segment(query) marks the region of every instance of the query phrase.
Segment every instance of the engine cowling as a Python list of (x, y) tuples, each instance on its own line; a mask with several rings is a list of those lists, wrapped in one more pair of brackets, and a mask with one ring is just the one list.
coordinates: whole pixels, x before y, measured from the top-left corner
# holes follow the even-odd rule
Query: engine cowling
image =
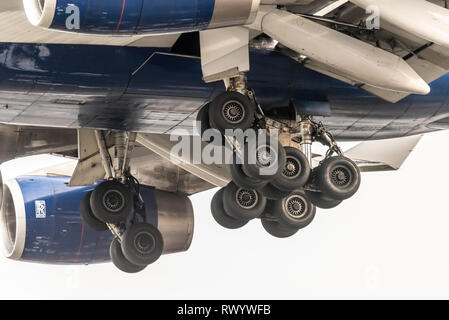
[[(109, 251), (112, 235), (110, 231), (100, 232), (94, 231), (85, 226), (80, 217), (79, 207), (82, 197), (93, 187), (68, 187), (69, 177), (24, 176), (4, 182), (2, 189), (2, 200), (0, 214), (0, 228), (5, 256), (12, 259), (33, 262), (55, 264), (89, 264), (106, 262), (110, 260)], [(141, 186), (141, 194), (146, 204), (146, 221), (158, 227), (164, 237), (164, 254), (187, 251), (192, 241), (194, 220), (192, 205), (189, 199), (182, 195), (161, 191), (145, 186)]]
[(253, 22), (260, 4), (260, 0), (127, 0), (23, 0), (25, 11), (29, 20), (33, 25), (53, 29), (74, 32), (100, 34), (149, 34), (171, 32), (192, 31), (227, 26), (244, 25)]

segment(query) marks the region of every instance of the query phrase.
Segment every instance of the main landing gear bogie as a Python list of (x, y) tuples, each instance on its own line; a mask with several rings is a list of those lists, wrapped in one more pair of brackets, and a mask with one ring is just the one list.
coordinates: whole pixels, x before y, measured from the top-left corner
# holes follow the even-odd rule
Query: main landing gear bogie
[(110, 229), (115, 236), (110, 246), (110, 253), (113, 264), (120, 270), (127, 273), (135, 273), (141, 271), (151, 264), (157, 261), (162, 254), (164, 245), (163, 238), (159, 230), (150, 224), (140, 221), (145, 221), (145, 216), (144, 207), (135, 193), (131, 184), (125, 184), (115, 180), (108, 180), (95, 187), (93, 191), (88, 192), (83, 198), (80, 205), (80, 214), (84, 222), (90, 228), (97, 231), (105, 231)]
[(109, 229), (115, 237), (110, 246), (110, 254), (113, 264), (120, 270), (127, 273), (135, 273), (141, 271), (161, 257), (164, 247), (164, 242), (161, 232), (154, 226), (146, 222), (146, 215), (145, 204), (140, 194), (138, 181), (130, 174), (129, 165), (132, 150), (134, 146), (136, 135), (132, 133), (114, 132), (107, 133), (114, 138), (116, 143), (114, 155), (114, 161), (106, 146), (105, 131), (95, 131), (99, 151), (106, 174), (108, 178), (99, 184), (84, 196), (80, 204), (80, 214), (87, 227), (97, 231), (105, 231)]
[[(257, 102), (253, 92), (240, 85), (239, 90), (228, 86), (228, 91), (220, 95), (209, 104), (201, 117), (208, 120), (206, 125), (223, 133), (228, 129), (240, 129), (244, 131), (252, 128), (257, 132), (268, 132), (278, 128), (281, 133), (287, 133), (291, 142), (284, 147), (279, 141), (278, 149), (267, 143), (258, 144), (255, 150), (248, 147), (248, 140), (241, 145), (231, 142), (234, 153), (233, 162), (228, 166), (232, 182), (225, 188), (220, 190), (214, 197), (211, 207), (214, 218), (222, 226), (232, 229), (243, 227), (251, 220), (260, 218), (264, 229), (273, 236), (280, 238), (290, 237), (310, 224), (314, 219), (317, 208), (328, 209), (334, 208), (353, 196), (359, 190), (361, 178), (360, 170), (353, 161), (345, 157), (332, 136), (321, 123), (314, 122), (311, 116), (298, 115), (294, 124), (287, 122), (281, 123), (266, 117)], [(311, 147), (313, 142), (319, 142), (329, 148), (325, 156), (316, 168), (312, 168), (312, 157)], [(273, 163), (278, 165), (277, 170), (273, 170), (267, 175), (263, 169), (269, 168)], [(237, 161), (241, 156), (241, 162)]]

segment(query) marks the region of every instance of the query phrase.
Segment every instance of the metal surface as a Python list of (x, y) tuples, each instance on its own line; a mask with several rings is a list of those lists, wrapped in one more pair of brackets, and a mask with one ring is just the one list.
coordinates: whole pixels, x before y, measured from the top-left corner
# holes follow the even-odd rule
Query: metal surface
[(95, 135), (99, 152), (100, 154), (103, 167), (106, 173), (106, 178), (111, 178), (115, 177), (115, 173), (114, 176), (111, 168), (110, 157), (106, 146), (104, 134), (103, 132), (99, 130), (95, 130)]
[(217, 81), (238, 76), (242, 72), (246, 72), (250, 70), (249, 51), (248, 46), (250, 33), (247, 28), (239, 27), (230, 27), (226, 28), (214, 29), (200, 32), (201, 66), (202, 64), (203, 77), (206, 82), (210, 82)]
[(449, 49), (449, 11), (443, 7), (434, 4), (428, 1), (418, 0), (397, 1), (383, 0), (352, 0), (350, 1), (363, 8), (367, 8), (375, 5), (381, 14), (381, 19), (389, 22), (404, 30), (429, 41), (443, 46)]
[(155, 190), (154, 191), (154, 195), (156, 202), (158, 214), (158, 228), (162, 233), (164, 241), (164, 254), (168, 254), (178, 252), (187, 251), (191, 244), (193, 238), (194, 226), (194, 221), (193, 208), (190, 199), (182, 195), (178, 194)]
[[(5, 57), (0, 63), (0, 123), (66, 128), (90, 128), (108, 130), (119, 130), (143, 133), (170, 133), (179, 127), (193, 133), (193, 122), (199, 109), (214, 97), (225, 90), (221, 83), (205, 84), (202, 80), (201, 63), (199, 59), (154, 53), (161, 50), (146, 48), (122, 48), (99, 46), (71, 46), (69, 51), (65, 45), (0, 44), (0, 56)], [(431, 83), (432, 92), (425, 96), (412, 95), (394, 104), (375, 97), (354, 86), (349, 85), (307, 69), (293, 60), (279, 53), (254, 49), (251, 53), (251, 70), (248, 74), (248, 82), (254, 90), (265, 114), (271, 116), (275, 112), (288, 113), (292, 99), (301, 103), (306, 96), (308, 101), (327, 101), (331, 116), (315, 118), (323, 121), (338, 140), (374, 140), (420, 134), (437, 130), (431, 124), (449, 116), (449, 94), (448, 90), (449, 74)], [(154, 56), (129, 80), (129, 75), (152, 55)], [(72, 62), (68, 64), (61, 63), (62, 60)], [(32, 84), (29, 78), (36, 79)]]
[[(5, 191), (3, 195), (3, 202), (0, 213), (0, 232), (3, 238), (3, 250), (6, 257), (13, 259), (34, 262), (56, 264), (77, 264), (100, 263), (109, 261), (109, 246), (113, 236), (109, 231), (97, 232), (90, 229), (82, 222), (79, 212), (80, 201), (86, 193), (92, 190), (94, 186), (84, 187), (67, 187), (68, 177), (58, 177), (24, 176), (5, 182)], [(164, 239), (164, 254), (186, 251), (192, 242), (194, 222), (193, 209), (190, 200), (184, 195), (155, 190), (153, 188), (141, 185), (141, 195), (145, 202), (146, 216), (146, 222), (159, 227)]]
[[(384, 89), (420, 94), (428, 94), (430, 89), (426, 82), (401, 58), (393, 54), (355, 39), (344, 34), (288, 12), (276, 9), (269, 9), (265, 12), (261, 10), (261, 30), (287, 47), (297, 52), (305, 55), (310, 59), (326, 65), (330, 69), (355, 81)], [(363, 68), (354, 68), (354, 65), (363, 65)]]
[(210, 27), (214, 28), (232, 25), (243, 25), (252, 23), (255, 18), (258, 8), (259, 8), (260, 0), (215, 0), (215, 4), (214, 11), (212, 18), (210, 22)]
[(132, 156), (132, 152), (134, 149), (136, 141), (137, 135), (137, 134), (133, 132), (129, 132), (128, 135), (126, 143), (125, 151), (122, 168), (121, 169), (122, 172), (125, 172), (129, 170), (130, 163)]
[(0, 3), (0, 42), (32, 43), (76, 44), (131, 46), (142, 47), (160, 47), (168, 48), (172, 46), (180, 36), (179, 34), (166, 34), (152, 37), (135, 35), (126, 37), (122, 36), (116, 37), (80, 34), (68, 33), (50, 30), (33, 26), (27, 19), (21, 0), (2, 0)]
[[(173, 148), (177, 143), (177, 141), (171, 141), (170, 136), (166, 135), (143, 134), (139, 134), (137, 138), (138, 142), (150, 150), (167, 160), (172, 162), (176, 162), (176, 165), (209, 183), (218, 187), (225, 187), (231, 180), (226, 165), (220, 165), (216, 164), (212, 165), (207, 165), (203, 163), (198, 164), (194, 164), (193, 157), (193, 152), (189, 152), (190, 155), (183, 154), (181, 156), (173, 152)], [(196, 139), (193, 137), (185, 137), (188, 139)], [(194, 144), (190, 143), (189, 145), (193, 148)], [(200, 142), (204, 147), (204, 143)]]
[(349, 157), (355, 161), (362, 171), (378, 171), (399, 170), (421, 139), (422, 135), (394, 139), (390, 139), (379, 141), (370, 141), (364, 142), (345, 152), (345, 156)]

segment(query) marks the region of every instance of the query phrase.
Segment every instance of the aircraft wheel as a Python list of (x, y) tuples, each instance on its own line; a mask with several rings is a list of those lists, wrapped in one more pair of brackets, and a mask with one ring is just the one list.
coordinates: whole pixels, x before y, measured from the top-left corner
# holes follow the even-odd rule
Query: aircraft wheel
[(89, 191), (82, 199), (80, 205), (80, 215), (83, 221), (87, 226), (89, 228), (95, 231), (99, 231), (99, 232), (108, 230), (108, 226), (103, 222), (96, 218), (91, 209), (90, 203), (90, 199), (92, 192), (93, 191)]
[(246, 175), (253, 178), (270, 181), (276, 179), (281, 175), (285, 165), (286, 157), (285, 150), (279, 142), (277, 145), (277, 149), (275, 146), (271, 146), (268, 135), (265, 143), (257, 143), (256, 148), (251, 148), (249, 144), (245, 144), (244, 153), (244, 159), (242, 167)]
[(146, 266), (151, 264), (158, 260), (162, 254), (164, 245), (162, 235), (158, 229), (150, 224), (144, 223), (135, 223), (128, 228), (123, 235), (121, 245), (124, 256), (132, 263), (139, 266)]
[(296, 148), (290, 147), (286, 147), (285, 150), (286, 154), (286, 158), (285, 165), (280, 175), (272, 181), (272, 185), (281, 190), (288, 191), (292, 191), (300, 189), (305, 186), (309, 179), (311, 174), (311, 170), (310, 165), (307, 158), (301, 151)]
[(237, 219), (246, 220), (251, 220), (260, 217), (264, 210), (266, 206), (267, 202), (266, 198), (258, 191), (254, 189), (247, 189), (239, 187), (234, 183), (232, 182), (224, 189), (223, 196), (223, 203), (225, 212), (229, 215)]
[(209, 121), (209, 105), (206, 105), (202, 107), (198, 113), (196, 121), (197, 129), (198, 132), (201, 136), (202, 140), (206, 142), (211, 142), (209, 141), (203, 140), (204, 132), (209, 129), (211, 129)]
[(269, 200), (279, 200), (284, 198), (290, 195), (291, 192), (283, 191), (274, 186), (270, 183), (267, 184), (267, 185), (260, 189), (260, 192)]
[(121, 245), (118, 239), (114, 238), (110, 246), (110, 254), (113, 264), (120, 270), (126, 273), (137, 273), (145, 269), (147, 267), (145, 266), (140, 266), (133, 264), (127, 260), (122, 251)]
[(225, 212), (223, 205), (223, 195), (224, 189), (222, 188), (216, 193), (212, 199), (211, 204), (211, 209), (212, 215), (216, 222), (221, 226), (227, 229), (238, 229), (246, 225), (249, 221), (247, 220), (237, 219), (230, 216)]
[(126, 220), (133, 209), (133, 199), (131, 191), (128, 187), (121, 183), (112, 180), (110, 181), (106, 181), (97, 186), (92, 192), (90, 199), (90, 204), (92, 211), (96, 218), (105, 223), (117, 224)]
[(295, 191), (287, 197), (281, 200), (273, 201), (269, 203), (267, 210), (272, 213), (278, 222), (282, 225), (293, 228), (302, 229), (309, 225), (315, 217), (316, 211), (316, 207), (312, 204), (303, 191)]
[(316, 170), (315, 177), (316, 185), (325, 196), (332, 199), (341, 200), (346, 200), (353, 196), (359, 189), (361, 181), (361, 176), (360, 171), (356, 164), (351, 160), (342, 156), (338, 156), (325, 159)]
[(319, 192), (305, 191), (305, 193), (308, 199), (317, 207), (323, 209), (330, 209), (334, 208), (338, 206), (342, 203), (342, 200), (337, 200), (328, 198), (323, 195), (323, 193)]
[(234, 159), (233, 163), (229, 165), (229, 169), (230, 173), (232, 179), (235, 184), (242, 188), (253, 189), (260, 189), (267, 185), (268, 181), (254, 178), (247, 176), (244, 172), (241, 164), (237, 164), (235, 153), (234, 155)]
[(287, 238), (292, 236), (296, 234), (299, 230), (299, 229), (292, 228), (282, 225), (279, 223), (273, 220), (261, 219), (262, 225), (265, 230), (271, 235), (274, 237), (279, 238)]
[(226, 92), (221, 94), (212, 101), (209, 107), (209, 119), (211, 127), (217, 129), (223, 134), (225, 134), (225, 130), (229, 129), (233, 130), (240, 129), (244, 131), (251, 127), (255, 119), (255, 106), (249, 99), (249, 98), (237, 92)]

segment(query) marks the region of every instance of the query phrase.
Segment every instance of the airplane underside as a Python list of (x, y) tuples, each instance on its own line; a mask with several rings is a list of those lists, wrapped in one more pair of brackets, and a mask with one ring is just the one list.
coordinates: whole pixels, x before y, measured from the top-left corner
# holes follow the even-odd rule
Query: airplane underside
[[(130, 273), (140, 272), (164, 254), (187, 251), (193, 238), (193, 208), (187, 196), (216, 187), (221, 188), (212, 199), (211, 212), (217, 223), (227, 229), (240, 229), (253, 220), (260, 220), (264, 229), (274, 237), (288, 238), (309, 225), (319, 209), (329, 210), (356, 195), (361, 183), (362, 172), (398, 170), (424, 133), (449, 129), (449, 58), (443, 50), (449, 45), (446, 33), (447, 24), (434, 17), (449, 18), (446, 8), (426, 1), (413, 0), (415, 7), (407, 8), (408, 15), (422, 14), (422, 21), (433, 26), (435, 32), (426, 32), (405, 20), (395, 17), (392, 5), (382, 0), (373, 0), (385, 13), (385, 28), (381, 28), (367, 17), (370, 1), (272, 0), (212, 1), (134, 0), (115, 5), (105, 1), (83, 0), (24, 0), (24, 11), (11, 2), (0, 15), (0, 57), (0, 162), (30, 155), (49, 153), (77, 159), (69, 168), (52, 168), (45, 174), (20, 177), (2, 183), (1, 224), (7, 256), (12, 259), (49, 263), (99, 263), (110, 259), (120, 270)], [(347, 151), (338, 146), (340, 141), (363, 141), (359, 146)], [(325, 154), (315, 154), (311, 146), (324, 145)], [(10, 30), (11, 22), (20, 20), (20, 27)], [(409, 30), (409, 39), (397, 27)]]
[[(206, 84), (202, 81), (200, 59), (194, 56), (184, 56), (165, 49), (149, 48), (131, 48), (79, 45), (70, 47), (70, 52), (62, 45), (24, 44), (5, 44), (0, 44), (0, 55), (5, 58), (0, 67), (0, 104), (4, 107), (0, 113), (0, 122), (6, 124), (79, 129), (84, 128), (132, 131), (136, 132), (169, 134), (172, 130), (181, 128), (190, 130), (199, 110), (225, 89), (219, 83)], [(291, 117), (295, 107), (323, 120), (338, 140), (347, 141), (375, 140), (420, 134), (446, 128), (444, 119), (449, 117), (449, 109), (447, 84), (449, 76), (441, 78), (432, 84), (432, 93), (426, 96), (411, 96), (395, 104), (387, 102), (357, 88), (305, 68), (286, 56), (268, 50), (252, 50), (252, 69), (247, 77), (264, 111), (281, 110), (281, 118)], [(72, 61), (70, 65), (63, 64), (65, 60)]]

